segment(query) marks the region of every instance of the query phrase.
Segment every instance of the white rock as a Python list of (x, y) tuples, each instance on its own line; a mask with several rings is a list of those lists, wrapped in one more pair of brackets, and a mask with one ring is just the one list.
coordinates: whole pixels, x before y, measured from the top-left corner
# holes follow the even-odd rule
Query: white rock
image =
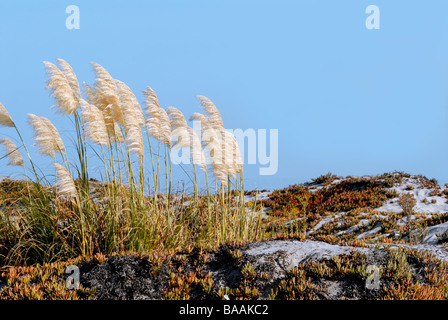
[(284, 270), (289, 270), (303, 262), (311, 259), (315, 260), (323, 258), (329, 258), (343, 254), (347, 254), (354, 250), (366, 253), (375, 249), (367, 248), (362, 248), (346, 246), (333, 245), (325, 242), (308, 240), (304, 241), (292, 240), (276, 240), (274, 241), (262, 242), (253, 244), (250, 248), (244, 251), (245, 254), (255, 257), (263, 262), (264, 259), (270, 259), (269, 256), (278, 253), (282, 253), (283, 258), (280, 262)]
[(261, 192), (257, 194), (256, 199), (255, 198), (255, 196), (244, 196), (244, 200), (246, 203), (249, 202), (254, 202), (256, 200), (258, 201), (265, 200), (269, 200), (269, 195), (273, 192), (267, 191), (265, 192)]
[(448, 222), (446, 222), (441, 224), (428, 227), (428, 229), (427, 227), (428, 233), (423, 242), (425, 244), (437, 244), (439, 239), (438, 240), (437, 234), (443, 234), (448, 233)]

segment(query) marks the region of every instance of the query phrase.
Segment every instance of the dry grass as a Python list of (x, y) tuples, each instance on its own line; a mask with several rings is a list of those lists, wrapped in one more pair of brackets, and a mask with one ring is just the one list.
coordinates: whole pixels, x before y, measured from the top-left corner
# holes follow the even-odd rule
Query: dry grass
[[(172, 147), (172, 129), (177, 128), (180, 111), (168, 114), (159, 104), (157, 96), (149, 86), (145, 92), (146, 118), (135, 95), (127, 85), (116, 79), (101, 65), (92, 63), (97, 78), (92, 87), (86, 84), (84, 101), (75, 72), (65, 60), (57, 59), (59, 66), (44, 61), (48, 74), (47, 89), (51, 91), (58, 112), (70, 118), (74, 124), (76, 157), (72, 160), (56, 127), (46, 118), (29, 113), (29, 123), (33, 128), (35, 145), (40, 153), (51, 158), (55, 166), (56, 184), (52, 183), (36, 169), (18, 129), (4, 106), (0, 104), (0, 125), (15, 128), (28, 157), (24, 162), (24, 169), (31, 165), (34, 178), (26, 176), (25, 182), (5, 182), (20, 190), (2, 192), (0, 202), (0, 263), (18, 265), (59, 261), (76, 257), (127, 251), (149, 252), (155, 250), (182, 249), (191, 246), (211, 248), (227, 241), (243, 241), (261, 239), (263, 234), (259, 217), (247, 215), (243, 197), (235, 197), (244, 194), (241, 158), (234, 137), (225, 130), (218, 109), (208, 98), (200, 96), (201, 103), (209, 115), (203, 115), (202, 120), (206, 127), (220, 127), (213, 146), (226, 147), (226, 156), (212, 161), (212, 172), (220, 186), (214, 194), (210, 190), (203, 148), (209, 148), (208, 142), (196, 134), (184, 119), (183, 127), (188, 134), (188, 143), (177, 147), (190, 147), (195, 189), (194, 198), (182, 191), (172, 195), (170, 151)], [(90, 180), (88, 159), (96, 156), (104, 166), (101, 171), (102, 183)], [(196, 166), (200, 167), (206, 174), (206, 195), (199, 194), (196, 176)], [(21, 164), (20, 148), (6, 144), (10, 164)], [(161, 165), (165, 167), (165, 179), (162, 179)], [(164, 183), (166, 194), (159, 193)], [(143, 138), (146, 133), (146, 144)]]

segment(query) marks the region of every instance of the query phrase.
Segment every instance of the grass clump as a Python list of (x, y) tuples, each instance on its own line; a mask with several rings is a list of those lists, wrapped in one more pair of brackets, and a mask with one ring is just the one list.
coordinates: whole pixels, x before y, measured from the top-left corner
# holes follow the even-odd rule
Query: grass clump
[[(48, 75), (48, 88), (56, 103), (56, 110), (73, 123), (75, 137), (73, 141), (75, 155), (69, 154), (57, 128), (46, 118), (29, 113), (29, 123), (34, 129), (34, 140), (40, 154), (50, 160), (55, 170), (55, 181), (42, 173), (36, 168), (18, 129), (4, 106), (0, 106), (0, 125), (15, 129), (21, 143), (16, 149), (8, 142), (9, 164), (24, 168), (25, 181), (6, 180), (0, 183), (0, 265), (26, 265), (64, 260), (80, 256), (89, 256), (126, 251), (147, 252), (162, 250), (182, 250), (191, 246), (212, 248), (228, 241), (244, 241), (260, 239), (263, 235), (260, 218), (245, 213), (243, 169), (240, 152), (234, 136), (225, 130), (217, 107), (205, 96), (197, 96), (206, 114), (195, 113), (192, 119), (201, 122), (201, 132), (195, 132), (188, 124), (180, 111), (174, 108), (160, 108), (156, 93), (149, 87), (144, 92), (145, 113), (134, 94), (127, 85), (111, 76), (107, 70), (97, 63), (92, 64), (97, 79), (93, 86), (85, 85), (83, 95), (73, 69), (63, 59), (58, 59), (59, 67), (49, 62), (44, 62)], [(182, 190), (173, 192), (171, 151), (190, 150), (190, 169), (186, 176), (193, 182), (193, 195)], [(102, 182), (91, 179), (91, 162), (95, 160), (100, 163), (99, 172)], [(206, 192), (199, 192), (198, 177), (203, 172)], [(25, 150), (27, 158), (17, 161), (20, 154), (20, 149)], [(209, 186), (214, 176), (214, 190)]]

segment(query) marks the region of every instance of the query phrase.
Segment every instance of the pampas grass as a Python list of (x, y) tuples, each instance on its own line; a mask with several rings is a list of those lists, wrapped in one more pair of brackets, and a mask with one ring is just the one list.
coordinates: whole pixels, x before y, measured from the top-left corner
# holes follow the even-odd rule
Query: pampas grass
[(57, 111), (62, 114), (75, 114), (76, 110), (79, 105), (76, 100), (76, 96), (73, 91), (71, 86), (65, 75), (58, 69), (56, 65), (46, 61), (42, 62), (45, 66), (48, 74), (48, 83), (46, 89), (51, 91), (52, 95), (55, 99), (58, 107)]
[(101, 104), (104, 106), (110, 106), (111, 115), (114, 120), (120, 124), (124, 126), (124, 118), (123, 111), (120, 106), (120, 98), (118, 93), (118, 89), (115, 81), (106, 69), (97, 63), (91, 61), (91, 65), (93, 66), (96, 77), (95, 90), (97, 94)]
[(112, 116), (112, 113), (110, 109), (111, 105), (109, 105), (103, 110), (103, 114), (109, 139), (113, 142), (124, 142), (124, 137), (118, 125), (115, 121)]
[[(201, 95), (196, 96), (204, 110), (208, 115), (208, 117), (199, 114), (193, 115), (193, 118), (200, 120), (202, 125), (205, 126), (206, 130), (215, 130), (215, 133), (211, 132), (210, 136), (216, 137), (216, 135), (219, 135), (222, 142), (219, 149), (214, 140), (211, 142), (214, 149), (220, 150), (215, 157), (214, 161), (219, 164), (219, 168), (216, 169), (218, 175), (223, 179), (226, 173), (235, 179), (236, 179), (236, 174), (242, 172), (242, 163), (240, 150), (235, 138), (230, 132), (226, 131), (219, 111), (212, 101), (208, 98)], [(218, 158), (222, 155), (222, 160)]]
[(161, 126), (160, 131), (161, 141), (170, 148), (172, 147), (171, 134), (171, 129), (170, 120), (167, 113), (164, 109), (160, 109), (160, 120)]
[(147, 90), (143, 92), (145, 96), (145, 102), (146, 108), (145, 110), (148, 116), (147, 125), (148, 125), (149, 133), (156, 139), (170, 148), (172, 147), (171, 136), (171, 123), (167, 113), (164, 109), (160, 108), (157, 96), (153, 90), (149, 87), (147, 87)]
[[(0, 125), (3, 125), (9, 127), (14, 127), (15, 130), (22, 144), (27, 155), (33, 170), (36, 179), (38, 188), (40, 187), (39, 183), (40, 179), (38, 175), (35, 167), (27, 148), (20, 132), (13, 121), (5, 107), (0, 103)], [(23, 167), (25, 172), (25, 179), (28, 180), (28, 178), (26, 172), (26, 168), (24, 164), (23, 163)], [(17, 161), (12, 161), (15, 162)]]
[(62, 72), (66, 78), (71, 88), (78, 105), (81, 103), (81, 93), (79, 83), (75, 73), (74, 72), (72, 68), (65, 60), (61, 59), (56, 59), (60, 67)]
[[(123, 251), (150, 252), (156, 250), (181, 250), (195, 246), (213, 248), (228, 241), (242, 241), (260, 239), (260, 221), (245, 215), (244, 197), (240, 196), (240, 207), (232, 188), (232, 180), (239, 174), (242, 181), (242, 166), (239, 149), (232, 134), (226, 132), (218, 109), (207, 97), (198, 97), (207, 115), (195, 114), (191, 117), (202, 122), (202, 132), (196, 132), (190, 127), (181, 111), (172, 107), (163, 110), (154, 91), (149, 86), (144, 92), (144, 113), (133, 91), (124, 82), (114, 79), (105, 68), (96, 63), (92, 63), (96, 78), (92, 87), (85, 83), (81, 92), (76, 74), (66, 61), (57, 59), (60, 69), (50, 62), (44, 62), (49, 76), (48, 85), (56, 102), (57, 112), (67, 116), (74, 121), (77, 139), (73, 141), (79, 162), (69, 161), (64, 143), (55, 126), (46, 118), (28, 113), (28, 122), (33, 127), (35, 145), (39, 153), (53, 158), (56, 180), (54, 186), (46, 179), (40, 180), (24, 143), (19, 148), (23, 147), (30, 159), (37, 181), (29, 186), (13, 211), (7, 208), (0, 210), (0, 262), (40, 262), (98, 253), (111, 254)], [(169, 156), (172, 148), (189, 148), (194, 180), (194, 196), (183, 191), (171, 197), (171, 161)], [(211, 171), (222, 186), (222, 193), (210, 194), (208, 184), (208, 168), (204, 150), (208, 150), (212, 157)], [(105, 181), (94, 181), (89, 178), (88, 159), (92, 158), (91, 150), (103, 162), (104, 168), (97, 169)], [(11, 165), (24, 165), (16, 146), (4, 139), (0, 142), (5, 146)], [(157, 201), (165, 196), (160, 194), (159, 165), (162, 157), (161, 146), (165, 148), (166, 201)], [(204, 172), (208, 195), (199, 194), (196, 176), (196, 165)], [(16, 127), (5, 108), (0, 104), (0, 125)], [(148, 151), (151, 160), (154, 185), (150, 184), (145, 168)], [(156, 173), (151, 144), (154, 138), (158, 143)], [(133, 174), (137, 165), (139, 170), (138, 179)], [(148, 139), (143, 141), (143, 127)], [(56, 159), (58, 152), (63, 160)], [(224, 189), (228, 190), (226, 199)]]
[(129, 145), (129, 150), (135, 153), (137, 156), (142, 157), (144, 156), (144, 147), (142, 133), (140, 125), (139, 120), (136, 114), (133, 110), (128, 110), (124, 114), (124, 126), (126, 134), (126, 139)]
[(56, 171), (57, 181), (56, 187), (59, 194), (59, 195), (71, 198), (75, 198), (77, 196), (77, 192), (75, 184), (69, 172), (62, 165), (58, 163), (54, 163), (53, 165), (54, 165)]
[(190, 148), (190, 159), (193, 166), (194, 181), (194, 191), (195, 199), (197, 199), (198, 190), (196, 172), (195, 165), (197, 165), (206, 173), (207, 193), (209, 195), (207, 171), (207, 166), (204, 153), (202, 147), (201, 142), (195, 131), (189, 127), (182, 112), (176, 108), (172, 107), (168, 107), (166, 111), (169, 116), (171, 116), (170, 121), (172, 132), (173, 139), (175, 139), (175, 143), (174, 148)]
[[(148, 86), (147, 90), (143, 91), (145, 98), (144, 102), (146, 106), (145, 111), (148, 117), (146, 124), (149, 145), (153, 170), (155, 193), (154, 201), (157, 202), (157, 192), (159, 185), (159, 167), (161, 151), (159, 146), (163, 144), (171, 150), (172, 146), (172, 136), (170, 119), (166, 111), (159, 106), (159, 102), (156, 94), (152, 88)], [(168, 179), (168, 166), (167, 162), (168, 154), (165, 148), (165, 161), (166, 185), (168, 197), (167, 198), (168, 204), (171, 191), (171, 160), (169, 166), (169, 173), (170, 179)], [(149, 136), (153, 137), (159, 142), (157, 156), (157, 172), (155, 172), (151, 146)]]
[[(237, 174), (240, 174), (239, 200), (239, 204), (236, 217), (239, 222), (236, 226), (237, 234), (242, 237), (246, 237), (250, 232), (247, 228), (247, 218), (245, 213), (244, 192), (243, 165), (240, 150), (234, 135), (225, 129), (223, 123), (221, 116), (216, 106), (206, 96), (197, 96), (201, 104), (208, 116), (198, 113), (194, 113), (190, 119), (199, 121), (201, 125), (201, 135), (204, 146), (209, 152), (211, 159), (213, 173), (216, 179), (221, 185), (221, 207), (225, 208), (225, 212), (222, 216), (221, 224), (222, 228), (221, 233), (221, 238), (224, 239), (228, 236), (228, 225), (233, 223), (228, 218), (228, 214), (231, 203), (231, 179), (235, 179), (235, 189), (237, 189)], [(227, 189), (227, 200), (224, 199), (224, 189)]]
[(206, 149), (208, 149), (212, 164), (215, 177), (226, 187), (228, 185), (227, 181), (229, 175), (236, 180), (237, 173), (242, 173), (242, 161), (239, 147), (233, 134), (223, 128), (217, 108), (213, 104), (212, 108), (209, 104), (209, 110), (211, 109), (214, 113), (210, 116), (198, 113), (193, 114), (190, 119), (192, 121), (198, 120), (201, 125), (201, 129), (202, 141)]
[(82, 115), (83, 121), (85, 125), (85, 133), (88, 138), (93, 142), (97, 144), (107, 146), (109, 142), (107, 130), (103, 114), (97, 107), (88, 103), (84, 100), (82, 100)]
[(166, 111), (171, 118), (170, 119), (171, 126), (176, 137), (176, 142), (172, 147), (180, 148), (184, 148), (189, 147), (191, 159), (193, 164), (198, 165), (203, 171), (207, 171), (207, 166), (205, 156), (202, 148), (201, 141), (196, 133), (192, 128), (188, 126), (187, 122), (182, 112), (176, 108), (172, 107), (168, 107)]
[(213, 173), (215, 177), (221, 184), (223, 186), (227, 188), (228, 184), (229, 166), (225, 164), (225, 145), (225, 144), (222, 138), (226, 136), (221, 135), (221, 131), (215, 129), (213, 124), (209, 120), (207, 116), (199, 113), (195, 113), (191, 116), (190, 121), (200, 121), (201, 127), (201, 132), (202, 142), (210, 157)]
[(33, 114), (28, 114), (29, 119), (29, 123), (33, 128), (35, 133), (34, 135), (35, 145), (39, 148), (38, 150), (41, 154), (49, 156), (54, 158), (56, 152), (61, 154), (65, 151), (65, 147), (57, 129), (54, 126), (47, 118), (41, 116), (37, 116)]
[(201, 95), (196, 95), (197, 99), (199, 100), (201, 105), (204, 109), (207, 114), (209, 114), (209, 119), (208, 121), (211, 126), (216, 129), (224, 129), (224, 126), (220, 113), (217, 108), (210, 99), (206, 97)]
[(104, 99), (101, 97), (100, 93), (95, 92), (95, 90), (86, 83), (84, 83), (85, 92), (88, 103), (97, 107), (102, 112), (108, 136), (111, 142), (124, 142), (124, 138), (120, 129), (118, 125), (114, 119), (112, 115), (112, 111), (111, 109), (112, 105), (105, 105)]
[(23, 166), (24, 162), (22, 157), (16, 146), (10, 139), (4, 138), (0, 140), (0, 144), (2, 144), (6, 150), (6, 156), (7, 156), (9, 160), (8, 165), (13, 166)]
[(119, 80), (115, 80), (117, 84), (118, 89), (122, 104), (122, 110), (125, 112), (132, 112), (137, 119), (140, 127), (144, 127), (146, 123), (145, 117), (144, 116), (143, 111), (137, 99), (132, 91), (126, 84)]
[(14, 123), (8, 112), (1, 102), (0, 104), (0, 125), (2, 125), (8, 127), (14, 127)]
[(202, 148), (201, 141), (198, 136), (197, 134), (192, 128), (188, 127), (188, 129), (190, 136), (190, 150), (192, 161), (193, 164), (198, 165), (205, 173), (207, 170), (207, 166), (205, 157), (204, 152)]

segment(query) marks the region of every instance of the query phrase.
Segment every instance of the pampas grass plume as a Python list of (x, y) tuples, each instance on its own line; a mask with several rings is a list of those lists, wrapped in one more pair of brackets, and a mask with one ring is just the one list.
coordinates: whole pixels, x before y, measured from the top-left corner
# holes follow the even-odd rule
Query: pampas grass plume
[(58, 62), (62, 72), (65, 76), (74, 94), (74, 95), (78, 102), (78, 104), (81, 103), (81, 93), (78, 79), (77, 78), (75, 73), (72, 68), (65, 60), (59, 58), (55, 60)]
[(190, 151), (192, 162), (200, 167), (203, 171), (207, 171), (207, 166), (204, 153), (202, 147), (200, 139), (194, 130), (190, 127), (188, 125), (182, 112), (176, 108), (172, 107), (168, 107), (166, 111), (169, 116), (171, 116), (170, 120), (173, 130), (173, 134), (175, 131), (177, 137), (175, 145), (172, 147), (180, 147), (178, 148), (190, 147)]
[(42, 62), (45, 66), (48, 74), (48, 83), (46, 89), (51, 90), (52, 94), (56, 101), (56, 103), (59, 108), (57, 109), (59, 113), (66, 114), (75, 114), (76, 110), (79, 105), (76, 101), (75, 94), (72, 89), (68, 80), (61, 70), (58, 69), (56, 65), (46, 61)]
[(188, 130), (190, 134), (190, 150), (191, 156), (193, 163), (197, 165), (205, 172), (207, 171), (207, 166), (205, 157), (201, 142), (198, 136), (194, 130), (188, 126)]
[(56, 152), (62, 153), (65, 149), (65, 147), (59, 134), (57, 130), (53, 125), (47, 118), (39, 116), (32, 114), (28, 114), (29, 119), (28, 122), (33, 128), (35, 132), (34, 138), (41, 154), (50, 156), (54, 157)]
[(56, 186), (59, 194), (63, 196), (69, 197), (73, 197), (72, 198), (76, 197), (77, 193), (76, 187), (72, 178), (69, 172), (62, 165), (58, 163), (54, 163), (55, 171), (56, 169), (57, 182)]
[(7, 155), (9, 159), (8, 165), (15, 166), (23, 166), (24, 164), (23, 159), (15, 144), (9, 139), (5, 138), (4, 138), (0, 140), (0, 144), (1, 144), (5, 147)]
[(8, 112), (4, 106), (0, 102), (0, 125), (6, 126), (9, 127), (14, 127), (14, 123)]
[(200, 102), (206, 113), (209, 114), (209, 123), (216, 129), (224, 129), (224, 127), (222, 119), (220, 113), (217, 108), (210, 99), (206, 97), (201, 95), (197, 95), (196, 97)]
[(88, 103), (84, 100), (82, 100), (82, 115), (84, 123), (86, 128), (85, 133), (86, 135), (91, 141), (100, 145), (108, 145), (108, 134), (104, 118), (102, 112), (95, 106)]
[(132, 91), (126, 84), (119, 80), (115, 80), (117, 84), (118, 90), (121, 98), (122, 104), (122, 110), (125, 112), (133, 112), (137, 118), (140, 127), (144, 127), (146, 122), (142, 109), (137, 99)]
[(129, 144), (129, 150), (133, 152), (140, 157), (143, 157), (144, 153), (144, 148), (142, 132), (137, 118), (131, 114), (125, 114), (125, 122), (126, 138)]
[(170, 118), (165, 110), (159, 107), (159, 104), (157, 96), (154, 91), (154, 90), (147, 86), (147, 90), (143, 92), (145, 96), (145, 103), (146, 107), (145, 110), (149, 118), (147, 122), (149, 133), (156, 139), (172, 148), (171, 134), (172, 136)]
[[(96, 79), (95, 87), (97, 98), (100, 98), (101, 100), (100, 104), (104, 107), (110, 105), (111, 114), (114, 120), (115, 121), (124, 126), (124, 116), (123, 111), (120, 104), (121, 104), (118, 89), (115, 81), (106, 69), (97, 63), (91, 61), (91, 65), (92, 65), (97, 78)], [(101, 109), (103, 109), (97, 103), (96, 105)]]

